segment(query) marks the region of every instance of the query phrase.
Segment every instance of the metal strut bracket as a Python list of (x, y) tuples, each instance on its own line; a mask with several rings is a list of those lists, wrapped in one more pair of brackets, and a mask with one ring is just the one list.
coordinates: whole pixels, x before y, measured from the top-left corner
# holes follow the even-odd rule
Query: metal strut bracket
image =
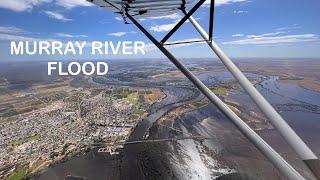
[(214, 8), (215, 4), (215, 0), (211, 0), (210, 7), (210, 13), (209, 28), (209, 32), (208, 30), (209, 34), (209, 41), (212, 41), (213, 33), (214, 18), (214, 14), (215, 6)]
[[(179, 28), (183, 25), (185, 21), (189, 19), (189, 18), (197, 9), (201, 7), (201, 5), (207, 0), (200, 0), (184, 17), (176, 24), (174, 28), (170, 31), (169, 32), (160, 42), (160, 44), (164, 44)], [(185, 9), (180, 9), (183, 10)]]
[(199, 40), (185, 41), (172, 42), (163, 44), (163, 46), (177, 45), (181, 44), (185, 44), (196, 43), (207, 42), (207, 40), (203, 40), (201, 39)]
[(164, 47), (162, 43), (157, 41), (146, 29), (129, 14), (127, 12), (126, 16), (131, 20), (131, 22), (139, 28), (141, 32), (143, 32), (156, 47), (179, 69), (198, 89), (214, 104), (226, 115), (251, 142), (265, 155), (282, 174), (292, 180), (301, 180), (305, 179), (270, 146), (257, 134), (238, 116), (218, 97), (207, 87), (189, 70), (178, 60)]

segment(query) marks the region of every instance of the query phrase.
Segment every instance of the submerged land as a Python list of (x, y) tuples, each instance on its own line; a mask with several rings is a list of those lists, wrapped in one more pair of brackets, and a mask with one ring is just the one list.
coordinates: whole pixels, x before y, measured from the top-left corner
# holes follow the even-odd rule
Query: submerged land
[[(120, 60), (108, 62), (110, 69), (108, 76), (71, 76), (63, 77), (46, 75), (45, 63), (24, 63), (13, 65), (5, 62), (0, 68), (0, 177), (4, 179), (21, 179), (25, 178), (38, 179), (127, 179), (134, 177), (138, 179), (212, 179), (220, 177), (234, 177), (238, 179), (284, 179), (279, 173), (239, 131), (178, 71), (166, 60)], [(320, 71), (320, 61), (312, 59), (237, 59), (236, 63), (245, 73), (250, 80), (282, 114), (288, 122), (316, 153), (320, 154), (320, 146), (317, 133), (320, 129)], [(310, 174), (264, 116), (254, 105), (221, 63), (210, 59), (187, 59), (183, 62), (217, 95), (248, 124), (286, 157), (304, 176), (311, 178)], [(125, 144), (136, 141), (146, 141), (146, 143)]]

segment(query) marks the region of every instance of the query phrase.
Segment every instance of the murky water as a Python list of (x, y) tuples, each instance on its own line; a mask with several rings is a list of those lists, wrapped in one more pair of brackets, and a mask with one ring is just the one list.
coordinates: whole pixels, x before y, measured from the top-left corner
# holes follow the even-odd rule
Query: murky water
[[(277, 77), (273, 77), (269, 79), (256, 86), (261, 93), (278, 111), (288, 123), (316, 153), (320, 154), (320, 98), (320, 92), (312, 91), (293, 84), (284, 83), (277, 80)], [(259, 111), (255, 104), (252, 101), (249, 96), (247, 96), (243, 91), (235, 93), (231, 96), (234, 100), (249, 107), (250, 110)]]

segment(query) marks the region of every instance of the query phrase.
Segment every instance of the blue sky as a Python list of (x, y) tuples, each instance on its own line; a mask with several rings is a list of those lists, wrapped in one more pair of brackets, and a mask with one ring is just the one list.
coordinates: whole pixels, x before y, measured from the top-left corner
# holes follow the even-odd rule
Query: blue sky
[[(307, 57), (320, 58), (320, 21), (319, 0), (296, 1), (288, 0), (216, 0), (216, 16), (214, 34), (215, 40), (230, 57)], [(0, 61), (13, 60), (24, 60), (47, 59), (51, 60), (70, 59), (82, 59), (141, 58), (155, 58), (164, 57), (157, 50), (152, 48), (143, 56), (124, 56), (120, 55), (116, 57), (108, 55), (102, 56), (93, 56), (89, 54), (74, 57), (68, 56), (64, 57), (58, 56), (11, 56), (9, 42), (20, 40), (47, 40), (51, 39), (63, 41), (123, 41), (127, 40), (140, 41), (150, 44), (147, 38), (133, 25), (124, 24), (119, 15), (90, 4), (83, 0), (2, 0), (0, 7)], [(155, 19), (143, 19), (142, 24), (156, 37), (160, 40), (181, 17), (179, 13)], [(179, 57), (216, 57), (205, 43), (179, 47), (171, 47), (170, 51)], [(169, 41), (173, 41), (200, 38), (199, 34), (193, 29), (190, 23), (186, 23)], [(203, 26), (207, 28), (209, 14), (207, 5), (205, 5), (194, 15)]]

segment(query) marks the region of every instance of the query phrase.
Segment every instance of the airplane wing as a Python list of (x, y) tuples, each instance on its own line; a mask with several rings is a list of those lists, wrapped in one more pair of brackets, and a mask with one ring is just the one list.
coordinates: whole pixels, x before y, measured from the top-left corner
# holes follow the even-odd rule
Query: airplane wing
[(179, 10), (185, 8), (186, 4), (188, 4), (194, 1), (195, 0), (87, 0), (90, 2), (96, 5), (111, 11), (124, 15), (127, 13), (138, 18), (151, 17), (170, 15), (175, 13)]

